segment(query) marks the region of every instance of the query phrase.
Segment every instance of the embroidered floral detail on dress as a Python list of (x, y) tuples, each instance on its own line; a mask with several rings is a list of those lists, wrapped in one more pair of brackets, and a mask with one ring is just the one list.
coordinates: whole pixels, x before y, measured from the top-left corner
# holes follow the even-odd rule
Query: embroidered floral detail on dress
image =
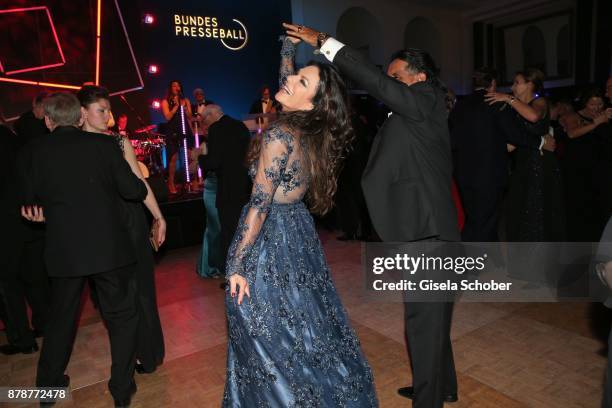
[(292, 43), (288, 37), (285, 37), (281, 49), (281, 64), (279, 72), (279, 87), (282, 87), (286, 81), (287, 77), (294, 74), (294, 58), (296, 51), (296, 45)]
[[(378, 406), (370, 368), (362, 355), (359, 344), (337, 295), (313, 220), (302, 200), (308, 188), (310, 177), (304, 154), (306, 147), (301, 138), (278, 126), (273, 126), (262, 135), (260, 155), (250, 168), (253, 185), (251, 197), (242, 214), (228, 254), (226, 274), (230, 276), (237, 273), (247, 279), (251, 297), (245, 297), (240, 306), (233, 297), (225, 296), (228, 319), (228, 367), (223, 406), (227, 408), (325, 408), (330, 407), (370, 408)], [(281, 82), (293, 69), (294, 45), (285, 39), (281, 69)]]

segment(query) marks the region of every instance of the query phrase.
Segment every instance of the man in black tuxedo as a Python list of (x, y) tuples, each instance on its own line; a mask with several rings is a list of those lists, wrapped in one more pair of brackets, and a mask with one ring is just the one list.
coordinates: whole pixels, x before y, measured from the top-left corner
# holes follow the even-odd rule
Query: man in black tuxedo
[[(4, 317), (8, 344), (0, 345), (0, 353), (9, 355), (20, 353), (29, 354), (39, 350), (34, 337), (42, 336), (49, 307), (49, 290), (48, 279), (42, 258), (44, 246), (44, 229), (29, 226), (27, 221), (23, 220), (20, 214), (20, 185), (17, 175), (17, 156), (25, 141), (15, 134), (6, 126), (0, 122), (0, 150), (5, 153), (5, 158), (0, 163), (0, 224), (5, 232), (0, 240), (0, 291), (6, 316)], [(32, 310), (32, 324), (34, 332), (30, 327), (26, 304), (26, 299)]]
[(192, 106), (193, 124), (197, 123), (198, 129), (198, 133), (201, 135), (205, 133), (206, 129), (203, 118), (203, 113), (206, 107), (206, 106), (214, 104), (213, 100), (208, 100), (205, 98), (205, 94), (202, 88), (197, 88), (193, 91), (193, 95), (195, 99), (195, 103)]
[(203, 116), (208, 128), (207, 154), (198, 156), (199, 164), (203, 172), (214, 171), (218, 178), (218, 185), (216, 199), (216, 204), (219, 214), (221, 229), (221, 239), (222, 255), (226, 257), (239, 221), (243, 206), (248, 202), (251, 185), (247, 167), (245, 162), (250, 140), (250, 133), (244, 123), (224, 114), (221, 108), (217, 105), (208, 105), (205, 110)]
[(77, 128), (80, 118), (80, 103), (74, 95), (67, 93), (57, 93), (44, 100), (45, 121), (52, 133), (41, 138), (25, 152), (21, 160), (23, 182), (25, 187), (22, 212), (29, 220), (42, 221), (38, 209), (42, 207), (47, 228), (47, 241), (45, 256), (47, 270), (52, 282), (52, 303), (47, 331), (39, 360), (36, 385), (40, 387), (68, 386), (69, 379), (64, 373), (70, 357), (78, 317), (81, 293), (87, 278), (94, 280), (98, 293), (100, 310), (109, 332), (112, 360), (109, 388), (117, 406), (127, 406), (136, 388), (133, 378), (135, 359), (137, 316), (134, 293), (129, 284), (135, 262), (134, 251), (124, 221), (124, 200), (142, 201), (147, 195), (146, 185), (134, 175), (113, 138), (103, 135), (84, 132)]
[(275, 100), (271, 98), (271, 92), (269, 86), (264, 86), (261, 91), (261, 97), (253, 102), (249, 111), (250, 114), (260, 114), (273, 113), (277, 111), (277, 104)]
[[(379, 131), (374, 141), (362, 180), (362, 186), (374, 228), (383, 241), (398, 241), (402, 242), (428, 240), (456, 241), (460, 239), (457, 222), (457, 216), (451, 193), (452, 177), (452, 161), (444, 90), (437, 77), (437, 70), (432, 59), (426, 52), (416, 49), (402, 50), (393, 55), (386, 74), (382, 72), (359, 51), (343, 44), (323, 33), (299, 25), (285, 24), (287, 34), (301, 39), (314, 47), (353, 81), (389, 107), (392, 112)], [(413, 370), (413, 387), (405, 387), (398, 390), (401, 396), (413, 399), (413, 408), (441, 408), (444, 401), (457, 401), (457, 383), (450, 339), (452, 303), (427, 303), (405, 302), (406, 332)]]
[(501, 103), (490, 105), (484, 99), (486, 92), (496, 92), (495, 70), (484, 67), (477, 70), (473, 75), (474, 93), (458, 101), (450, 115), (451, 138), (454, 155), (455, 176), (466, 217), (461, 240), (469, 242), (498, 242), (499, 213), (508, 174), (508, 158), (507, 143), (514, 145), (537, 149), (541, 147), (554, 150), (554, 138), (535, 138), (521, 130), (519, 121), (515, 120), (515, 112), (506, 105)]
[[(15, 240), (10, 244), (14, 249), (11, 253), (11, 258), (15, 260), (11, 268), (6, 268), (12, 278), (7, 281), (7, 312), (14, 317), (13, 322), (17, 325), (21, 340), (16, 343), (9, 341), (9, 346), (0, 351), (9, 354), (25, 350), (31, 350), (34, 343), (29, 340), (30, 336), (25, 333), (30, 330), (24, 300), (24, 295), (32, 311), (32, 324), (37, 338), (44, 334), (44, 328), (48, 309), (49, 293), (48, 279), (44, 264), (43, 257), (45, 242), (45, 226), (38, 223), (27, 223), (19, 219), (20, 225), (12, 224), (14, 228), (19, 228), (20, 233), (15, 235)], [(44, 91), (37, 94), (32, 101), (32, 109), (22, 115), (13, 125), (18, 138), (19, 148), (29, 149), (29, 143), (49, 133), (44, 120), (43, 100), (50, 94)], [(19, 347), (9, 347), (15, 345)]]
[(32, 102), (32, 109), (24, 113), (15, 121), (14, 126), (15, 132), (20, 138), (22, 143), (25, 144), (31, 140), (43, 135), (49, 133), (44, 121), (43, 100), (50, 94), (47, 92), (41, 92), (35, 96)]

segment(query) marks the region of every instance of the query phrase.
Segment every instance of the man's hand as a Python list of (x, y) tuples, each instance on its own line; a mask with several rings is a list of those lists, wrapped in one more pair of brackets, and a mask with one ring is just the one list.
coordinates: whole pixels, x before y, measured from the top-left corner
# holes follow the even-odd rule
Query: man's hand
[(548, 150), (546, 151), (554, 152), (556, 149), (556, 142), (553, 136), (549, 135), (545, 136), (544, 137), (544, 143), (542, 147), (543, 150)]
[[(311, 28), (304, 26), (296, 24), (283, 23), (283, 27), (286, 29), (286, 33), (292, 40), (295, 44), (301, 40), (316, 48), (319, 32)], [(293, 39), (299, 39), (296, 43)]]
[(598, 126), (602, 124), (606, 123), (610, 120), (609, 119), (606, 113), (607, 112), (605, 112), (598, 115), (593, 119), (593, 123), (597, 125)]
[(21, 215), (26, 219), (33, 222), (45, 222), (45, 220), (43, 212), (43, 208), (38, 206), (21, 206)]

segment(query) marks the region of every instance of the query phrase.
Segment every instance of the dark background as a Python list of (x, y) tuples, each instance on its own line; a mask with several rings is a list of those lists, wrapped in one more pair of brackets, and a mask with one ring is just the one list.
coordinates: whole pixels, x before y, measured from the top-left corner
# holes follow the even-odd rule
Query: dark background
[[(125, 97), (146, 124), (163, 122), (161, 112), (150, 109), (152, 100), (164, 98), (169, 80), (178, 79), (183, 83), (185, 96), (193, 101), (192, 90), (197, 87), (203, 88), (207, 98), (221, 105), (228, 114), (241, 118), (256, 98), (262, 85), (267, 84), (276, 90), (280, 47), (278, 36), (282, 33), (281, 22), (291, 20), (291, 2), (282, 0), (266, 0), (255, 2), (244, 0), (205, 2), (197, 0), (184, 1), (150, 0), (118, 0), (145, 86), (143, 90), (126, 93)], [(84, 81), (93, 81), (95, 76), (95, 58), (96, 0), (0, 0), (0, 9), (38, 6), (45, 5), (49, 8), (67, 63), (58, 67), (12, 75), (11, 78), (63, 83), (80, 86)], [(45, 12), (32, 12), (0, 14), (0, 59), (7, 70), (58, 62), (60, 59)], [(140, 86), (138, 77), (116, 9), (115, 0), (102, 0), (101, 84), (113, 92)], [(222, 28), (238, 28), (231, 18), (236, 18), (246, 25), (248, 32), (248, 44), (242, 50), (232, 51), (224, 47), (218, 39), (175, 37), (173, 17), (175, 13), (188, 15), (217, 17)], [(35, 86), (0, 83), (0, 106), (6, 118), (18, 116), (29, 109), (33, 96), (44, 88)], [(131, 128), (140, 127), (135, 114), (117, 97), (112, 97), (113, 114), (128, 113)], [(145, 13), (152, 13), (156, 18), (154, 25), (147, 25), (142, 22)], [(146, 71), (149, 64), (157, 64), (160, 72), (153, 76)]]

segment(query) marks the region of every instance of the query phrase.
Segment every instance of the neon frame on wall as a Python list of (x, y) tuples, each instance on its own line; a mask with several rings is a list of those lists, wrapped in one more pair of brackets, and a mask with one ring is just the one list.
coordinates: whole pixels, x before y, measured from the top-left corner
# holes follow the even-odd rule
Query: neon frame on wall
[(21, 73), (28, 72), (61, 66), (65, 64), (65, 57), (63, 53), (55, 27), (48, 7), (44, 6), (39, 6), (35, 7), (21, 8), (0, 10), (0, 14), (14, 13), (19, 12), (25, 12), (37, 10), (45, 10), (49, 23), (50, 24), (57, 48), (61, 58), (61, 62), (56, 63), (37, 66), (21, 69), (9, 71), (5, 71), (1, 61), (0, 62), (0, 73), (4, 73), (6, 75), (11, 75)]
[[(36, 70), (40, 70), (60, 66), (65, 64), (65, 58), (49, 11), (46, 6), (40, 6), (36, 7), (22, 8), (0, 10), (0, 14), (4, 13), (37, 10), (46, 10), (60, 54), (62, 58), (62, 63), (31, 68), (15, 71), (10, 71), (10, 74), (21, 73)], [(114, 0), (115, 4), (122, 27), (139, 80), (139, 86), (117, 91), (110, 93), (111, 96), (127, 93), (133, 91), (144, 89), (144, 84), (133, 49), (118, 2), (118, 0)], [(14, 78), (0, 77), (0, 82), (4, 82), (53, 88), (68, 89), (80, 89), (82, 85), (65, 84)], [(97, 0), (96, 39), (95, 84), (100, 84), (101, 59), (100, 57), (101, 41), (101, 8), (102, 0)], [(4, 72), (3, 68), (0, 60), (0, 72), (9, 75), (9, 72)]]

